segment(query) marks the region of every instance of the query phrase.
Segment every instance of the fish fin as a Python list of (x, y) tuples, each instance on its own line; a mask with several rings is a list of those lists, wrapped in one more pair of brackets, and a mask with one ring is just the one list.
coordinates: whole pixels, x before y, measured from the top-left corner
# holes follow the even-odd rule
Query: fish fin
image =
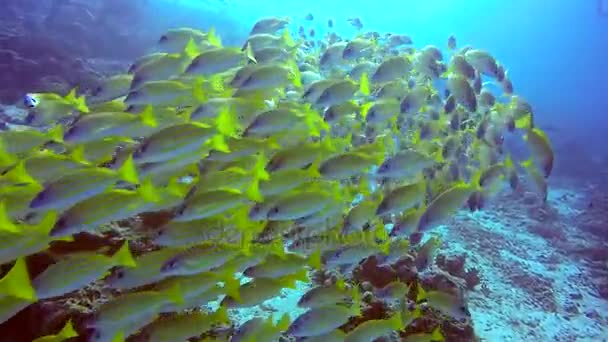
[(79, 336), (74, 327), (71, 319), (68, 319), (68, 320), (64, 326), (59, 332), (56, 336), (62, 339), (68, 339), (70, 338)]
[(426, 299), (427, 298), (427, 294), (423, 287), (421, 286), (419, 282), (417, 284), (417, 291), (416, 302), (418, 303), (421, 301)]
[(229, 296), (234, 299), (238, 302), (241, 302), (241, 298), (239, 290), (240, 288), (240, 281), (237, 279), (233, 277), (229, 277), (223, 281), (224, 285), (224, 292)]
[(234, 112), (231, 107), (227, 105), (221, 108), (216, 119), (216, 126), (219, 133), (225, 136), (230, 137), (238, 137), (239, 123)]
[(130, 251), (128, 241), (125, 241), (123, 245), (112, 257), (113, 264), (117, 266), (121, 266), (134, 267), (136, 266), (136, 263)]
[(151, 127), (157, 127), (157, 122), (154, 114), (153, 107), (150, 105), (146, 105), (142, 111), (139, 115), (141, 120), (144, 125)]
[(372, 102), (368, 102), (360, 106), (360, 115), (363, 121), (365, 121), (370, 108), (375, 104)]
[(473, 191), (482, 191), (483, 189), (481, 185), (480, 184), (481, 178), (483, 174), (483, 172), (482, 170), (478, 170), (473, 174), (471, 178), (470, 185), (471, 186)]
[(257, 60), (256, 59), (252, 48), (250, 43), (248, 42), (247, 41), (245, 51), (245, 55), (249, 61), (250, 61), (257, 64)]
[(400, 331), (405, 329), (406, 328), (403, 323), (402, 315), (400, 311), (398, 311), (389, 318), (389, 325), (393, 330)]
[(259, 186), (259, 181), (258, 179), (254, 179), (246, 190), (245, 193), (246, 197), (251, 200), (257, 202), (261, 202), (263, 201), (263, 197), (260, 191)]
[(129, 155), (118, 170), (118, 175), (120, 179), (133, 184), (138, 184), (139, 182), (137, 169), (132, 155)]
[(193, 59), (198, 55), (200, 54), (200, 51), (198, 47), (193, 38), (191, 38), (184, 49), (183, 53), (184, 57), (188, 58), (189, 59)]
[[(378, 222), (374, 231), (374, 238), (378, 240), (384, 241), (384, 243), (390, 243), (390, 238), (384, 224), (380, 221), (381, 222)], [(384, 246), (382, 244), (381, 249), (384, 254), (388, 254), (388, 245)]]
[(506, 168), (509, 169), (509, 170), (514, 168), (514, 164), (510, 154), (507, 154), (503, 163)]
[(33, 183), (35, 184), (39, 183), (26, 171), (25, 164), (23, 160), (22, 160), (16, 164), (16, 166), (5, 175), (6, 177), (16, 184), (29, 184)]
[(444, 341), (445, 339), (445, 338), (441, 332), (440, 327), (441, 326), (438, 326), (432, 331), (431, 336), (431, 340), (436, 341)]
[(295, 87), (300, 88), (302, 87), (301, 75), (298, 67), (295, 61), (291, 61), (287, 63), (287, 66), (289, 70), (289, 78), (292, 83)]
[(49, 140), (50, 141), (60, 142), (59, 143), (63, 142), (64, 131), (62, 126), (58, 124), (59, 125), (56, 125), (50, 129), (45, 133)]
[(5, 166), (9, 166), (15, 164), (18, 159), (17, 157), (9, 153), (6, 149), (6, 147), (3, 139), (1, 137), (0, 140), (0, 166), (5, 167)]
[(276, 329), (280, 331), (284, 331), (288, 329), (290, 325), (290, 317), (288, 313), (284, 313), (281, 318), (277, 323), (275, 326)]
[(184, 304), (184, 299), (183, 294), (181, 288), (177, 282), (176, 284), (162, 291), (170, 300), (177, 304)]
[(124, 335), (125, 335), (123, 331), (122, 330), (118, 330), (120, 331), (116, 332), (114, 336), (112, 337), (111, 342), (124, 342), (125, 340)]
[(204, 78), (202, 77), (196, 77), (194, 81), (192, 87), (192, 95), (194, 99), (200, 103), (203, 103), (207, 101), (207, 96), (204, 91), (203, 84), (204, 86)]
[(13, 233), (20, 233), (21, 231), (18, 227), (18, 226), (13, 223), (7, 212), (6, 205), (5, 201), (1, 201), (0, 204), (0, 231), (8, 232)]
[(281, 258), (285, 258), (285, 252), (284, 241), (281, 239), (276, 239), (270, 243), (269, 252), (280, 257)]
[(291, 35), (288, 29), (285, 29), (283, 32), (282, 39), (286, 46), (288, 47), (292, 47), (296, 44)]
[(77, 95), (77, 87), (73, 87), (63, 99), (69, 102), (74, 102), (76, 99)]
[(84, 96), (78, 97), (77, 94), (77, 87), (73, 87), (70, 91), (64, 98), (64, 100), (74, 105), (75, 109), (79, 111), (84, 113), (88, 113), (89, 112), (89, 108), (86, 104), (86, 97)]
[(297, 272), (295, 273), (290, 278), (290, 282), (289, 284), (293, 287), (291, 288), (295, 288), (295, 281), (308, 282), (309, 282), (308, 272), (304, 267)]
[(42, 336), (35, 339), (31, 342), (40, 342), (59, 341), (63, 341), (75, 337), (79, 336), (75, 330), (72, 323), (71, 319), (69, 319), (61, 330), (57, 334), (53, 335)]
[(35, 291), (31, 283), (29, 274), (26, 263), (24, 258), (18, 258), (11, 269), (0, 281), (0, 294), (33, 302), (37, 299)]
[(306, 171), (307, 176), (312, 180), (320, 179), (322, 176), (319, 171), (318, 169), (319, 165), (319, 161), (317, 161), (312, 164), (311, 165)]
[(150, 202), (159, 202), (161, 199), (154, 186), (151, 179), (150, 178), (146, 178), (141, 183), (137, 191), (144, 200)]
[(207, 33), (207, 40), (211, 45), (219, 48), (223, 46), (222, 45), (221, 39), (217, 34), (216, 29), (213, 27), (211, 27)]
[(256, 163), (252, 172), (256, 180), (267, 180), (271, 179), (269, 174), (265, 169), (266, 163), (267, 165), (267, 160), (263, 152), (260, 152), (257, 157), (256, 159)]
[(71, 159), (77, 162), (82, 163), (88, 164), (88, 162), (84, 157), (85, 154), (84, 145), (78, 145), (70, 151), (69, 156)]
[(224, 82), (221, 76), (222, 75), (214, 75), (209, 78), (209, 84), (212, 90), (217, 93), (220, 93), (225, 91)]
[(351, 307), (353, 316), (359, 316), (361, 313), (361, 304), (362, 302), (361, 293), (359, 289), (359, 285), (354, 283), (353, 287), (352, 298), (352, 305)]
[(230, 149), (224, 138), (224, 136), (220, 134), (216, 135), (210, 139), (210, 144), (213, 149), (220, 152), (226, 153), (230, 153)]
[(230, 320), (228, 314), (227, 308), (223, 306), (221, 306), (212, 314), (214, 322), (219, 323), (225, 324), (230, 323)]
[(534, 127), (531, 114), (529, 114), (515, 120), (515, 126), (516, 128), (526, 130), (531, 128)]
[(35, 229), (41, 234), (45, 236), (49, 235), (57, 220), (57, 212), (53, 211), (48, 211), (39, 223), (37, 224)]
[(363, 94), (367, 96), (371, 95), (370, 94), (369, 76), (368, 75), (367, 73), (363, 73), (360, 78), (359, 87), (359, 91)]

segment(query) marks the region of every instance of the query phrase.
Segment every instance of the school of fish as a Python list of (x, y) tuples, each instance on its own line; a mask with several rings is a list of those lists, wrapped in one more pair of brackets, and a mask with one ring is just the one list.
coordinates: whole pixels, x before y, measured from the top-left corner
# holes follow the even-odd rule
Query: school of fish
[[(308, 311), (297, 317), (255, 318), (235, 328), (230, 341), (275, 341), (281, 334), (313, 341), (370, 341), (404, 329), (419, 316), (421, 301), (453, 319), (468, 319), (461, 294), (418, 287), (419, 302), (413, 308), (398, 310), (385, 320), (369, 320), (348, 331), (338, 329), (361, 312), (360, 290), (349, 273), (361, 260), (376, 255), (389, 265), (414, 248), (419, 273), (431, 268), (438, 239), (409, 245), (410, 236), (423, 234), (447, 222), (459, 209), (483, 210), (500, 191), (528, 186), (545, 201), (554, 157), (547, 135), (534, 125), (531, 106), (515, 93), (506, 69), (486, 50), (458, 46), (452, 35), (444, 48), (429, 46), (417, 49), (408, 35), (365, 32), (359, 18), (348, 19), (360, 31), (355, 38), (345, 40), (332, 31), (320, 40), (301, 26), (297, 40), (290, 36), (291, 19), (277, 17), (258, 20), (242, 47), (224, 47), (213, 29), (207, 32), (186, 28), (171, 29), (159, 38), (155, 52), (137, 59), (127, 73), (109, 77), (88, 94), (80, 96), (75, 89), (66, 96), (50, 93), (28, 94), (23, 102), (30, 110), (27, 129), (0, 132), (0, 232), (3, 242), (0, 253), (5, 272), (0, 282), (0, 322), (5, 322), (32, 303), (60, 298), (95, 284), (116, 290), (117, 296), (96, 307), (84, 327), (75, 328), (71, 320), (55, 335), (41, 337), (35, 341), (60, 341), (86, 332), (89, 341), (123, 341), (130, 337), (151, 341), (184, 341), (230, 323), (229, 311), (254, 306), (279, 295), (283, 288), (294, 288), (297, 281), (308, 281), (311, 270), (337, 270), (343, 275), (335, 284), (314, 286), (297, 304)], [(42, 272), (32, 277), (26, 263), (28, 256), (47, 251), (55, 243), (71, 244), (79, 234), (116, 235), (112, 223), (125, 222), (150, 213), (164, 213), (171, 218), (159, 227), (143, 229), (102, 250), (80, 251), (59, 256)], [(530, 159), (517, 161), (503, 147), (504, 134), (520, 135), (530, 149)], [(412, 286), (397, 281), (377, 291), (377, 295), (402, 299)], [(439, 329), (405, 336), (404, 341), (436, 341), (444, 338)], [(219, 308), (211, 313), (196, 309), (219, 299)], [(134, 241), (152, 246), (144, 253), (133, 253)]]

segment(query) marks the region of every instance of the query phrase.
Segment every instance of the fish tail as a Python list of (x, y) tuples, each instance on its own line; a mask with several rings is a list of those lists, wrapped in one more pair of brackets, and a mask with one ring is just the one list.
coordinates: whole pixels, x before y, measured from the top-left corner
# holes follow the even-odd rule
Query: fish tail
[(260, 191), (259, 186), (259, 179), (253, 179), (249, 187), (246, 189), (245, 194), (250, 200), (257, 202), (261, 202), (263, 201), (263, 197)]
[(248, 60), (249, 61), (257, 64), (257, 59), (256, 61), (255, 55), (252, 48), (250, 43), (248, 41), (245, 46), (245, 55)]
[(287, 63), (287, 66), (289, 70), (289, 76), (292, 83), (295, 87), (300, 88), (302, 87), (301, 75), (298, 67), (295, 61), (291, 61)]
[(370, 94), (369, 76), (368, 75), (367, 73), (363, 73), (360, 78), (359, 85), (359, 91), (366, 96), (369, 96)]
[(48, 211), (42, 219), (36, 226), (36, 230), (45, 235), (49, 235), (57, 220), (57, 216), (58, 216), (57, 212), (53, 211)]
[(406, 328), (403, 323), (402, 315), (400, 311), (397, 311), (389, 320), (389, 326), (394, 330), (398, 331), (403, 330)]
[(204, 103), (207, 99), (207, 97), (203, 89), (204, 79), (203, 77), (197, 77), (194, 81), (192, 87), (192, 95), (195, 100), (201, 103)]
[(72, 149), (69, 153), (69, 157), (75, 161), (80, 163), (84, 163), (88, 164), (84, 156), (85, 151), (84, 150), (84, 145), (78, 145)]
[(63, 142), (64, 131), (62, 126), (58, 124), (53, 127), (46, 132), (46, 135), (50, 141), (60, 142), (59, 143)]
[(225, 136), (230, 137), (238, 137), (239, 125), (238, 121), (236, 118), (236, 114), (230, 106), (223, 106), (220, 110), (216, 119), (216, 125), (218, 132)]
[(34, 302), (37, 298), (35, 291), (31, 283), (26, 263), (23, 258), (18, 258), (11, 270), (0, 280), (0, 294)]
[(114, 264), (114, 265), (131, 267), (135, 267), (136, 263), (130, 251), (128, 241), (125, 241), (125, 242), (117, 252), (112, 256), (112, 260)]
[(156, 202), (160, 201), (160, 198), (150, 178), (147, 178), (139, 185), (138, 192), (142, 198), (146, 201), (151, 202)]
[(184, 304), (184, 299), (182, 291), (179, 285), (180, 284), (176, 284), (163, 291), (163, 294), (165, 294), (169, 300), (170, 300), (176, 304), (180, 304), (180, 305)]
[(219, 48), (223, 46), (222, 45), (221, 39), (217, 34), (216, 29), (213, 27), (211, 27), (208, 32), (207, 35), (207, 40), (211, 45)]
[(124, 161), (122, 165), (118, 170), (118, 176), (123, 180), (130, 183), (134, 184), (138, 184), (139, 182), (137, 169), (132, 155), (128, 155), (130, 156)]
[(282, 39), (284, 43), (287, 47), (292, 47), (296, 45), (296, 44), (291, 35), (288, 29), (285, 29), (283, 32)]
[(79, 336), (77, 332), (75, 330), (73, 326), (72, 321), (71, 319), (68, 319), (64, 326), (59, 332), (56, 336), (59, 340), (65, 340), (70, 339), (70, 338)]
[(154, 114), (153, 108), (151, 105), (147, 105), (140, 114), (139, 113), (142, 123), (144, 124), (151, 127), (155, 127), (158, 125)]
[(201, 53), (196, 43), (192, 37), (188, 42), (183, 52), (183, 56), (189, 59), (193, 59), (194, 58)]
[(444, 341), (445, 339), (445, 338), (441, 332), (440, 327), (441, 326), (438, 326), (432, 331), (431, 336), (431, 340), (436, 341)]

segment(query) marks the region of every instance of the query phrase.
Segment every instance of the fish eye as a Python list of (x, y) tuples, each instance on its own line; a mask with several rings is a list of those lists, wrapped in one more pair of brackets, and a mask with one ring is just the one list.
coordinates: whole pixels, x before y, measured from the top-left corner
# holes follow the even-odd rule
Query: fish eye
[(164, 42), (168, 40), (168, 37), (166, 35), (162, 35), (159, 40), (159, 42)]
[(162, 236), (164, 234), (164, 230), (159, 230), (156, 235), (158, 236)]
[(102, 86), (97, 86), (99, 87), (96, 87), (94, 91), (95, 93), (96, 94), (100, 94), (98, 93), (102, 92), (103, 89)]
[(274, 207), (271, 211), (272, 214), (276, 214), (279, 213), (279, 209), (278, 207)]
[(122, 271), (120, 271), (116, 273), (116, 277), (117, 279), (121, 279), (124, 278), (124, 272)]

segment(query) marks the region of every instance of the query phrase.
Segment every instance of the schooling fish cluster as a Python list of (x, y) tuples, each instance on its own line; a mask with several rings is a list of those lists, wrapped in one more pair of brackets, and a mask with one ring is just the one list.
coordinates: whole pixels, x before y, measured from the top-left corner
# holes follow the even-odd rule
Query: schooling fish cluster
[[(276, 296), (299, 280), (308, 281), (310, 269), (337, 272), (337, 280), (313, 288), (300, 299), (299, 306), (309, 310), (292, 321), (287, 315), (278, 320), (255, 318), (232, 330), (231, 341), (274, 341), (281, 336), (315, 341), (370, 341), (399, 331), (405, 341), (444, 340), (440, 330), (404, 333), (429, 307), (450, 319), (469, 319), (462, 291), (424, 288), (420, 283), (395, 281), (381, 289), (372, 289), (380, 299), (392, 297), (402, 303), (385, 319), (362, 320), (356, 325), (344, 325), (362, 314), (361, 288), (352, 278), (353, 268), (372, 255), (388, 266), (416, 251), (415, 272), (429, 270), (439, 241), (434, 237), (419, 244), (423, 233), (443, 223), (464, 207), (479, 211), (502, 189), (530, 184), (545, 199), (554, 156), (545, 133), (534, 127), (530, 104), (516, 96), (503, 66), (485, 51), (468, 47), (457, 49), (455, 37), (448, 39), (449, 62), (437, 47), (413, 48), (409, 36), (363, 32), (349, 41), (332, 32), (320, 41), (291, 39), (286, 18), (266, 18), (257, 22), (242, 48), (224, 47), (215, 33), (186, 28), (171, 29), (158, 40), (158, 52), (137, 59), (127, 74), (109, 77), (90, 95), (79, 97), (74, 90), (65, 97), (50, 93), (27, 95), (29, 129), (0, 132), (0, 200), (1, 261), (7, 271), (0, 281), (0, 322), (5, 322), (31, 304), (74, 295), (93, 284), (114, 290), (112, 298), (93, 307), (88, 319), (73, 325), (71, 319), (57, 335), (40, 337), (37, 341), (58, 341), (79, 335), (91, 341), (185, 341), (231, 323), (226, 309), (252, 307)], [(76, 244), (85, 235), (120, 237), (120, 243), (93, 250), (57, 254), (51, 246)], [(504, 132), (522, 132), (532, 156), (524, 162), (513, 162), (502, 146)], [(39, 274), (32, 274), (26, 258), (46, 252), (55, 260)], [(160, 226), (135, 228), (135, 219), (154, 215), (168, 217)], [(199, 308), (221, 298), (215, 312), (204, 312)], [(130, 232), (120, 231), (116, 222), (131, 222)], [(405, 299), (410, 290), (417, 294), (413, 303)]]

